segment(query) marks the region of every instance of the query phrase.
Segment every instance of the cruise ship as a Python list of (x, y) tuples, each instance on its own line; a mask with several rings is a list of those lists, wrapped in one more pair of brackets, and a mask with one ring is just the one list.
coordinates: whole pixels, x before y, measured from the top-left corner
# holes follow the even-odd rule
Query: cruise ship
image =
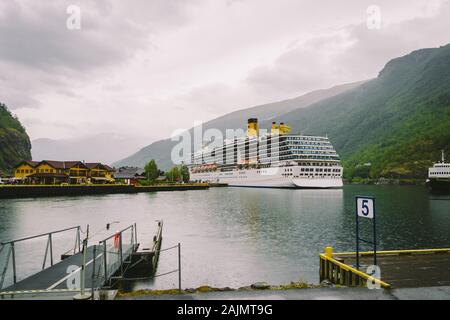
[(426, 180), (426, 184), (430, 191), (437, 193), (450, 193), (450, 163), (445, 163), (445, 157), (443, 149), (442, 154), (441, 162), (435, 163), (433, 167), (429, 168), (428, 175), (428, 179)]
[(278, 124), (274, 122), (269, 130), (259, 130), (257, 118), (250, 118), (248, 122), (246, 136), (225, 140), (222, 145), (206, 145), (199, 151), (192, 153), (189, 168), (191, 181), (228, 184), (233, 187), (301, 188), (340, 188), (343, 184), (342, 177), (343, 171), (339, 156), (331, 144), (327, 136), (310, 136), (290, 133), (290, 127), (283, 123)]

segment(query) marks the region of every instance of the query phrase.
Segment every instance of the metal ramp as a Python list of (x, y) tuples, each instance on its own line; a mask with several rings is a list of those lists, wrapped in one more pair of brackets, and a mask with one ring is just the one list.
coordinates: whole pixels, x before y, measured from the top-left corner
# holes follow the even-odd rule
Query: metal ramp
[[(80, 227), (78, 226), (29, 237), (9, 241), (1, 243), (0, 252), (6, 253), (6, 259), (0, 265), (0, 298), (15, 297), (22, 295), (38, 295), (61, 294), (71, 292), (75, 293), (80, 292), (94, 296), (95, 291), (106, 288), (112, 288), (116, 280), (121, 278), (126, 271), (131, 262), (132, 256), (138, 249), (136, 223), (102, 240), (97, 244), (88, 246), (88, 236), (83, 241), (83, 245), (80, 244)], [(17, 282), (15, 254), (15, 243), (35, 239), (41, 237), (48, 237), (42, 270)], [(71, 230), (77, 230), (74, 248), (69, 256), (67, 253), (62, 255), (62, 260), (57, 263), (53, 263), (53, 244), (52, 235)], [(12, 285), (2, 288), (5, 281), (5, 276), (9, 268), (12, 268)], [(46, 268), (46, 262), (50, 254), (50, 266)]]

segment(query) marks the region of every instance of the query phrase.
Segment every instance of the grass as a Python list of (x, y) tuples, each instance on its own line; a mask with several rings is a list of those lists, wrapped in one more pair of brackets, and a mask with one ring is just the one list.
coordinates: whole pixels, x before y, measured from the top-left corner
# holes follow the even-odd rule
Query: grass
[(236, 289), (231, 288), (227, 287), (223, 288), (216, 288), (205, 285), (197, 288), (187, 289), (181, 290), (181, 293), (178, 289), (158, 290), (140, 290), (129, 292), (119, 292), (117, 296), (120, 298), (129, 298), (143, 296), (151, 296), (170, 295), (193, 294), (199, 294), (213, 292), (234, 292), (249, 291), (272, 290), (280, 290), (305, 289), (320, 288), (320, 285), (316, 285), (310, 284), (303, 282), (291, 282), (290, 284), (272, 285), (265, 289), (255, 289), (250, 286), (243, 287)]

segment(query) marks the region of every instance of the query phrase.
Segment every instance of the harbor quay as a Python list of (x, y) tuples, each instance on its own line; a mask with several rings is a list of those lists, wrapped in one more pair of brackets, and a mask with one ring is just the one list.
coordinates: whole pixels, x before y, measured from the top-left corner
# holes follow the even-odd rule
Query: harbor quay
[(107, 194), (132, 194), (148, 192), (169, 191), (207, 190), (210, 186), (206, 183), (188, 183), (184, 184), (161, 184), (145, 186), (139, 186), (123, 184), (82, 185), (6, 185), (0, 186), (0, 199), (28, 198), (43, 197), (66, 196), (98, 195)]

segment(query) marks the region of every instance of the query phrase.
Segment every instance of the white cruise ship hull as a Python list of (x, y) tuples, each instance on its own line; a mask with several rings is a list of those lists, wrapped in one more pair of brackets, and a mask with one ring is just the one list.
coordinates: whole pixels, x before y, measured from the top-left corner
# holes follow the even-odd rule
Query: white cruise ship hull
[(225, 183), (232, 187), (254, 187), (277, 188), (339, 188), (343, 186), (342, 177), (309, 177), (299, 178), (295, 176), (295, 173), (298, 169), (298, 167), (289, 167), (285, 168), (281, 167), (279, 168), (258, 169), (236, 170), (225, 172), (213, 172), (191, 173), (191, 180), (214, 183)]
[(298, 188), (312, 188), (310, 189), (317, 188), (339, 188), (343, 187), (343, 183), (342, 179), (336, 178), (298, 178), (296, 179), (292, 179), (292, 181), (296, 186)]

